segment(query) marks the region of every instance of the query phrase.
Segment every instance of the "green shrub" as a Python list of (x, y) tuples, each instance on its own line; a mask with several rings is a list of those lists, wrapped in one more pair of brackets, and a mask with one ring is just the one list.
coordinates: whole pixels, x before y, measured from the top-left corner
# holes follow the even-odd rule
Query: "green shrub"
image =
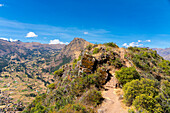
[(89, 108), (86, 106), (80, 103), (76, 103), (78, 104), (69, 104), (67, 105), (63, 108), (58, 111), (58, 113), (94, 113), (94, 111), (90, 108)]
[(53, 83), (47, 86), (49, 89), (55, 89), (55, 83)]
[(116, 77), (118, 80), (120, 84), (125, 85), (126, 83), (136, 79), (140, 79), (140, 75), (139, 74), (134, 67), (128, 67), (130, 68), (126, 67), (122, 67), (120, 70), (115, 72)]
[(86, 47), (89, 51), (91, 50), (93, 46), (90, 44)]
[(170, 61), (166, 60), (164, 60), (158, 64), (161, 69), (165, 74), (166, 72), (166, 75), (170, 75)]
[(161, 90), (158, 96), (156, 96), (156, 100), (160, 103), (164, 112), (165, 113), (170, 113), (170, 105), (169, 107), (170, 103), (170, 99), (169, 101), (170, 95), (170, 82), (167, 80), (163, 80), (162, 79), (161, 84), (160, 90)]
[(123, 65), (120, 59), (119, 58), (115, 58), (115, 60), (111, 60), (110, 58), (111, 64), (112, 65), (113, 65), (117, 68), (121, 68)]
[(83, 99), (83, 104), (84, 102), (90, 105), (92, 105), (96, 107), (97, 105), (101, 103), (103, 98), (100, 91), (97, 91), (96, 89), (93, 89), (89, 90)]
[(107, 43), (104, 43), (104, 45), (116, 48), (119, 48), (115, 43), (111, 42)]
[(100, 53), (99, 52), (99, 48), (94, 48), (93, 53), (94, 54)]
[(78, 61), (80, 61), (82, 57), (83, 56), (79, 56), (78, 59)]
[(37, 105), (32, 109), (31, 110), (32, 113), (46, 113), (47, 112), (47, 108), (44, 106), (41, 105), (43, 104), (37, 103), (39, 104), (35, 104)]
[(149, 112), (150, 113), (156, 113), (154, 112), (159, 113), (163, 112), (163, 111), (160, 104), (159, 104), (153, 96), (151, 96), (144, 94), (139, 94), (141, 95), (137, 96), (133, 102), (133, 104), (137, 110), (142, 110), (143, 109)]
[(153, 80), (147, 79), (142, 78), (141, 80), (137, 79), (138, 80), (132, 80), (132, 81), (125, 84), (123, 88), (124, 94), (124, 98), (125, 102), (129, 105), (131, 105), (134, 99), (141, 94), (144, 94), (149, 95), (153, 97), (156, 97), (154, 96), (158, 95), (159, 90), (158, 90), (157, 86), (158, 88), (158, 84), (155, 84), (157, 83)]
[(54, 72), (55, 78), (57, 76), (61, 77), (64, 71), (63, 69), (60, 69)]

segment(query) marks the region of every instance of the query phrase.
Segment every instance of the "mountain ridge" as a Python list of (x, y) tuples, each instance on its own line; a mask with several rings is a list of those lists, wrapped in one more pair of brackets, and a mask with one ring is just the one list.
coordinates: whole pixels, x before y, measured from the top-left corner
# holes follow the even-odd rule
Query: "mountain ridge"
[[(81, 38), (75, 38), (69, 44), (65, 46), (61, 49), (54, 49), (51, 47), (45, 49), (40, 46), (36, 47), (40, 43), (30, 43), (33, 45), (24, 46), (22, 50), (14, 44), (19, 51), (19, 52), (8, 54), (1, 58), (2, 60), (7, 59), (7, 66), (4, 66), (1, 74), (0, 75), (0, 89), (3, 93), (2, 98), (3, 100), (0, 106), (6, 104), (6, 105), (10, 104), (10, 106), (2, 106), (8, 110), (15, 108), (22, 111), (25, 107), (26, 113), (33, 112), (49, 112), (50, 109), (52, 113), (54, 111), (66, 112), (64, 111), (73, 112), (79, 110), (79, 112), (83, 112), (84, 110), (87, 112), (92, 112), (99, 111), (103, 112), (108, 109), (107, 107), (108, 101), (106, 98), (111, 96), (107, 96), (109, 95), (102, 96), (107, 88), (109, 86), (107, 95), (108, 93), (110, 95), (117, 90), (112, 88), (116, 86), (121, 88), (116, 91), (120, 91), (120, 95), (123, 95), (121, 87), (122, 87), (124, 82), (117, 80), (116, 76), (116, 72), (124, 69), (125, 68), (128, 73), (129, 68), (133, 70), (131, 72), (139, 73), (141, 78), (150, 79), (159, 82), (160, 86), (158, 87), (163, 87), (164, 83), (162, 81), (167, 81), (169, 76), (170, 63), (162, 58), (157, 52), (148, 48), (140, 48), (134, 47), (124, 48), (120, 48), (114, 43), (94, 44), (90, 43), (85, 40)], [(120, 108), (121, 99), (116, 101)], [(5, 99), (10, 100), (6, 103)], [(18, 41), (17, 43), (21, 44), (22, 42)], [(111, 99), (116, 99), (120, 97), (116, 97)], [(112, 85), (107, 85), (111, 83)], [(11, 51), (15, 51), (15, 49)], [(105, 99), (105, 101), (101, 100)]]
[[(55, 82), (49, 85), (47, 93), (43, 94), (39, 96), (25, 109), (24, 113), (35, 112), (59, 112), (64, 113), (68, 112), (72, 113), (77, 112), (82, 113), (86, 112), (92, 113), (96, 112), (101, 113), (120, 112), (124, 111), (124, 107), (120, 104), (122, 104), (126, 107), (125, 112), (131, 111), (134, 112), (138, 112), (142, 111), (151, 113), (154, 112), (163, 112), (168, 113), (169, 111), (168, 100), (170, 95), (169, 91), (170, 87), (169, 80), (170, 70), (170, 61), (165, 60), (154, 50), (147, 48), (130, 47), (126, 49), (127, 48), (119, 48), (116, 44), (112, 43), (106, 43), (102, 44), (96, 44), (87, 46), (81, 53), (80, 56), (71, 63), (66, 64), (60, 67), (60, 69), (54, 72)], [(116, 105), (118, 110), (111, 109), (115, 107), (108, 105)], [(114, 98), (111, 98), (111, 94), (118, 95)], [(134, 105), (135, 110), (130, 108)], [(125, 103), (123, 103), (123, 98), (124, 100)]]
[(166, 49), (160, 48), (152, 48), (152, 49), (157, 51), (158, 53), (159, 54), (167, 60), (169, 60), (170, 62), (170, 48), (164, 48)]

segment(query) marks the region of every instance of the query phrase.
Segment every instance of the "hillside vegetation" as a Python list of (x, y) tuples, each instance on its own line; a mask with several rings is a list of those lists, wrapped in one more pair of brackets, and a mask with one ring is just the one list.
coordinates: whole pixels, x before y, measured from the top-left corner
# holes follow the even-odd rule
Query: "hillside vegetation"
[(127, 106), (133, 106), (134, 109), (129, 109), (129, 112), (133, 112), (166, 113), (170, 112), (169, 100), (170, 92), (170, 61), (165, 60), (157, 54), (157, 52), (147, 48), (128, 47), (127, 49), (123, 48), (119, 48), (116, 44), (112, 43), (101, 44), (89, 45), (81, 52), (80, 56), (71, 63), (64, 65), (58, 70), (57, 69), (54, 73), (55, 82), (49, 85), (46, 93), (37, 96), (35, 100), (24, 110), (24, 113), (28, 113), (32, 112), (41, 113), (53, 112), (66, 113), (78, 112), (79, 113), (88, 113), (97, 112), (98, 108), (104, 99), (102, 96), (101, 91), (105, 90), (104, 85), (114, 77), (118, 79), (117, 83), (115, 87), (119, 87), (123, 89), (124, 94), (123, 98), (124, 102)]
[[(21, 111), (29, 104), (34, 100), (36, 96), (46, 92), (47, 88), (47, 86), (55, 81), (54, 77), (52, 73), (56, 70), (61, 66), (73, 60), (77, 54), (80, 54), (81, 50), (85, 48), (90, 43), (80, 38), (75, 38), (71, 43), (65, 46), (66, 45), (60, 44), (43, 44), (34, 42), (30, 43), (26, 43), (19, 41), (13, 42), (2, 40), (0, 38), (0, 94), (0, 112), (11, 111)], [(60, 49), (63, 48), (63, 50)]]

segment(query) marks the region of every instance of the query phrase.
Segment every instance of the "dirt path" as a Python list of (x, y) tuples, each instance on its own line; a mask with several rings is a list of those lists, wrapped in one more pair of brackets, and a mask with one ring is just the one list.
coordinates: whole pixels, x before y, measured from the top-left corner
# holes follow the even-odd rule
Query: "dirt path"
[(105, 85), (105, 87), (107, 90), (102, 92), (102, 94), (105, 99), (104, 101), (98, 110), (98, 113), (128, 113), (127, 110), (125, 110), (122, 106), (121, 100), (119, 100), (119, 97), (116, 93), (117, 90), (120, 90), (113, 87), (115, 83), (113, 82), (115, 81), (113, 76), (110, 81)]

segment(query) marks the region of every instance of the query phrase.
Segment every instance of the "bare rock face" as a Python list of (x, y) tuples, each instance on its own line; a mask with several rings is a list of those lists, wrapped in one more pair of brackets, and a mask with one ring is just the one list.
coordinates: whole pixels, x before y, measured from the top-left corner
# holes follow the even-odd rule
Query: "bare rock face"
[(95, 64), (97, 62), (96, 59), (92, 56), (88, 55), (84, 55), (81, 61), (81, 65), (83, 72), (88, 73), (94, 72)]

